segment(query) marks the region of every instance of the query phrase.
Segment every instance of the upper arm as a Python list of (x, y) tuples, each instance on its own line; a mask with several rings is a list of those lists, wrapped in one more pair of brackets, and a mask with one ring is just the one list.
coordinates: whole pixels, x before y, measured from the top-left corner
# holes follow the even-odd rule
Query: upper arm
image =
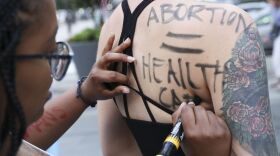
[[(224, 118), (230, 129), (233, 139), (233, 151), (236, 155), (273, 156), (279, 155), (278, 154), (272, 121), (269, 100), (266, 66), (264, 51), (256, 26), (251, 22), (246, 22), (253, 24), (248, 24), (248, 26), (233, 39), (234, 43), (232, 49), (227, 57), (222, 58), (221, 62), (224, 62), (220, 78), (218, 78), (218, 91), (215, 92), (210, 88), (214, 106), (216, 102), (216, 112)], [(246, 19), (247, 21), (252, 21), (252, 19), (245, 14)]]
[(117, 107), (114, 103), (113, 100), (108, 100), (104, 101), (99, 101), (97, 106), (98, 114), (98, 118), (100, 137), (102, 146), (103, 154), (103, 155), (107, 156), (114, 155), (114, 156), (121, 155), (121, 156), (140, 155), (140, 152), (134, 139), (127, 125), (119, 111)]

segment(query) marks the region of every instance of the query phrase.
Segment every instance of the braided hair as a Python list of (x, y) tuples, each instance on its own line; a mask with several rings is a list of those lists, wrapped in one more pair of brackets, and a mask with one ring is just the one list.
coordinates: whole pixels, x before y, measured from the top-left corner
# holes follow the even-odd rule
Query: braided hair
[(25, 132), (26, 126), (25, 116), (21, 105), (16, 94), (15, 71), (15, 61), (14, 57), (16, 53), (16, 49), (19, 43), (25, 27), (22, 20), (18, 17), (19, 12), (26, 9), (23, 0), (0, 0), (0, 79), (2, 82), (4, 90), (6, 97), (6, 104), (4, 112), (5, 112), (4, 118), (0, 128), (0, 151), (4, 151), (3, 147), (7, 143), (9, 143), (8, 147), (9, 147), (7, 155), (11, 156), (15, 156), (21, 143), (22, 138)]

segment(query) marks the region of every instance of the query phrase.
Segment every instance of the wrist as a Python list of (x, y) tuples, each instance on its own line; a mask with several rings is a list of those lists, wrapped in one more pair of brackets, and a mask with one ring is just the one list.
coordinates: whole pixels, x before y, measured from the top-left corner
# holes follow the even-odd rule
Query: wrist
[(78, 81), (77, 85), (76, 96), (76, 98), (81, 100), (84, 104), (88, 106), (95, 107), (95, 106), (97, 103), (97, 101), (95, 100), (91, 100), (90, 95), (87, 94), (88, 92), (85, 87), (86, 86), (86, 82), (85, 84), (87, 77), (83, 77)]

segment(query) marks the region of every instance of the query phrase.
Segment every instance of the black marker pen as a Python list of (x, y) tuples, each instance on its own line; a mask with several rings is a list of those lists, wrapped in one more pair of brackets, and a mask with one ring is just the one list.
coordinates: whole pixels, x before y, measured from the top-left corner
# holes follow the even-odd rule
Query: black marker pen
[[(157, 156), (171, 156), (175, 154), (178, 150), (180, 146), (181, 141), (183, 140), (184, 134), (182, 123), (180, 118), (179, 118), (172, 130), (170, 134), (168, 135), (163, 144), (163, 146), (160, 152), (160, 154), (155, 155)], [(190, 105), (195, 105), (194, 102), (191, 101), (187, 103)]]
[(173, 128), (171, 132), (167, 137), (164, 142), (160, 154), (156, 155), (157, 156), (170, 156), (175, 154), (179, 148), (180, 146), (180, 144), (184, 136), (183, 128), (182, 127), (182, 123), (180, 119), (179, 119)]

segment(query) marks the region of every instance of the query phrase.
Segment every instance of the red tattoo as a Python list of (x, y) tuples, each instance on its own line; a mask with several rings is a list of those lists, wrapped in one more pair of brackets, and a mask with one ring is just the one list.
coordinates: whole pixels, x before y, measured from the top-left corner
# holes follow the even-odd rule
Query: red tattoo
[(57, 107), (54, 107), (49, 110), (44, 112), (41, 118), (39, 119), (34, 123), (30, 125), (27, 129), (26, 133), (24, 137), (25, 139), (29, 137), (30, 136), (29, 133), (34, 130), (37, 132), (42, 133), (44, 128), (53, 126), (55, 122), (61, 121), (67, 118), (67, 114), (61, 108)]

